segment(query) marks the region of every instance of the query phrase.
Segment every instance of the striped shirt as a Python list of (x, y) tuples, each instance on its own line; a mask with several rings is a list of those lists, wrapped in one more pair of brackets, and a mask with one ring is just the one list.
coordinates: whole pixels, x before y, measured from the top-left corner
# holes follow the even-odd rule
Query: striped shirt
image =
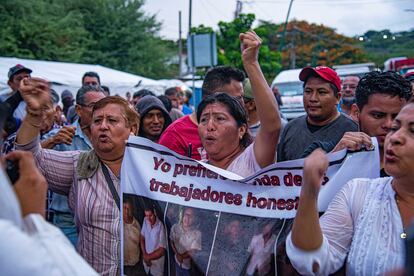
[[(80, 255), (101, 275), (120, 275), (120, 212), (116, 205), (104, 176), (100, 165), (97, 171), (89, 178), (79, 179), (76, 169), (81, 151), (72, 151), (60, 152), (52, 150), (41, 149), (38, 137), (26, 145), (16, 145), (16, 149), (31, 151), (39, 168), (47, 180), (50, 188), (53, 192), (68, 195), (69, 201), (69, 206), (72, 210), (75, 216), (75, 220), (79, 233), (77, 248)], [(120, 186), (120, 180), (108, 169), (115, 187), (119, 194)]]

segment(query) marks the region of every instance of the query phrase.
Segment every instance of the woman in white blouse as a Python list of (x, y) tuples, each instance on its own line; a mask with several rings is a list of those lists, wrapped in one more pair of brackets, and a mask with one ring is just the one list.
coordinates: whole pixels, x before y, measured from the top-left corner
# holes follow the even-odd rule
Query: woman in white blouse
[(406, 229), (414, 217), (414, 104), (410, 103), (404, 107), (394, 121), (385, 141), (384, 167), (387, 173), (393, 177), (373, 179), (355, 179), (348, 182), (340, 192), (334, 198), (325, 214), (319, 220), (317, 208), (317, 199), (322, 177), (328, 165), (325, 154), (320, 150), (314, 152), (305, 160), (304, 175), (304, 183), (301, 191), (299, 208), (294, 223), (292, 231), (287, 240), (287, 253), (293, 265), (301, 274), (310, 275), (326, 275), (336, 272), (346, 262), (347, 275), (382, 275), (388, 271), (404, 267), (405, 252), (404, 243)]

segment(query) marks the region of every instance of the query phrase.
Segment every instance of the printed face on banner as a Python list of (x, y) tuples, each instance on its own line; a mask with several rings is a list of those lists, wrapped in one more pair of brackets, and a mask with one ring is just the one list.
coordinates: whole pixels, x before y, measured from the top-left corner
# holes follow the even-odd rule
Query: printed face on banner
[(151, 210), (145, 210), (144, 215), (145, 213), (145, 217), (152, 227), (156, 222), (156, 217), (155, 213)]
[(182, 222), (184, 228), (189, 229), (193, 226), (195, 220), (194, 213), (193, 209), (191, 208), (185, 208), (184, 212), (183, 213), (183, 218)]
[(241, 150), (240, 147), (240, 139), (244, 134), (246, 130), (245, 126), (238, 127), (236, 121), (229, 112), (226, 106), (220, 103), (214, 103), (207, 106), (203, 111), (200, 117), (200, 120), (198, 128), (200, 139), (210, 159), (215, 160), (220, 160)]

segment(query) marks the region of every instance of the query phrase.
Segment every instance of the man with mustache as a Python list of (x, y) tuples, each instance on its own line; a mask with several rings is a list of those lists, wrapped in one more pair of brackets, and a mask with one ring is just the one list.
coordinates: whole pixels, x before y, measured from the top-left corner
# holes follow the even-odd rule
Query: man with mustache
[(383, 177), (387, 175), (383, 169), (383, 158), (384, 152), (383, 148), (385, 137), (389, 131), (393, 120), (411, 97), (411, 88), (410, 83), (401, 76), (395, 72), (389, 71), (384, 73), (376, 72), (371, 72), (365, 75), (360, 81), (356, 89), (356, 103), (353, 104), (351, 110), (351, 116), (359, 122), (359, 128), (360, 132), (347, 132), (336, 146), (333, 151), (337, 151), (346, 148), (350, 150), (359, 150), (363, 145), (367, 148), (371, 147), (371, 137), (376, 137), (378, 141), (380, 156), (381, 171), (379, 175)]
[(319, 66), (315, 68), (309, 67), (304, 68), (299, 75), (299, 79), (304, 82), (303, 99), (306, 114), (291, 121), (287, 124), (282, 134), (278, 147), (277, 158), (278, 162), (297, 159), (305, 157), (308, 147), (316, 142), (317, 146), (333, 148), (340, 140), (346, 131), (358, 131), (358, 125), (348, 116), (340, 113), (336, 108), (341, 97), (341, 82), (336, 72), (330, 68), (325, 66)]
[(342, 96), (340, 103), (341, 111), (342, 112), (348, 115), (352, 114), (351, 113), (351, 108), (353, 103), (355, 103), (355, 94), (356, 88), (360, 79), (358, 76), (351, 75), (346, 77), (345, 77), (342, 83), (342, 88), (341, 92)]

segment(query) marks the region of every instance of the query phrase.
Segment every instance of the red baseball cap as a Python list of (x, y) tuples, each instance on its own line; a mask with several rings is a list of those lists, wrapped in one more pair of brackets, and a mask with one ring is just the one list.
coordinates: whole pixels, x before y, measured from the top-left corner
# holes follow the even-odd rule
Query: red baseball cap
[(333, 84), (337, 87), (338, 91), (341, 91), (341, 81), (337, 73), (332, 69), (328, 67), (324, 66), (318, 66), (314, 68), (312, 67), (307, 67), (303, 68), (299, 75), (299, 79), (302, 81), (306, 81), (310, 76), (315, 75), (316, 75), (325, 80)]

